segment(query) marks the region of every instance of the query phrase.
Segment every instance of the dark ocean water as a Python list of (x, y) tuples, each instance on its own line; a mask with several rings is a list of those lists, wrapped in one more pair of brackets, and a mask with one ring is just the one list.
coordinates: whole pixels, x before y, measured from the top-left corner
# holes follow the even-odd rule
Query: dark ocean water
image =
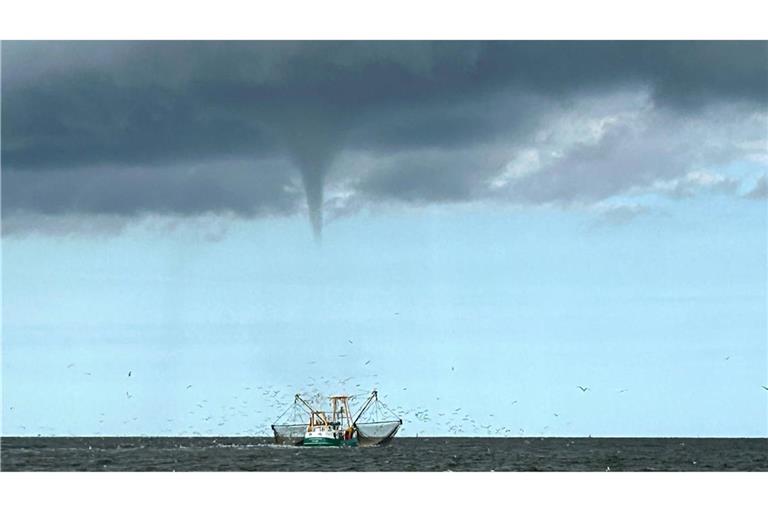
[(680, 438), (396, 438), (390, 445), (367, 448), (311, 448), (276, 446), (268, 438), (211, 438), (131, 437), (91, 438), (37, 437), (31, 438), (5, 437), (0, 443), (0, 469), (4, 471), (603, 471), (615, 471), (768, 471), (768, 439)]

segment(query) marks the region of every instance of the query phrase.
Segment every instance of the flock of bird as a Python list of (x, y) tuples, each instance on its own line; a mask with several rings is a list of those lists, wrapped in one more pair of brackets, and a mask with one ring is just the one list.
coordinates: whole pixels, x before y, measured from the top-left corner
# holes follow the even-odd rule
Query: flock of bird
[[(176, 415), (165, 419), (165, 424), (161, 431), (162, 435), (221, 435), (222, 429), (230, 435), (243, 436), (272, 435), (269, 426), (278, 414), (293, 403), (296, 390), (292, 385), (273, 385), (241, 386), (242, 390), (226, 399), (211, 396), (219, 406), (215, 408), (207, 398), (198, 397), (193, 406), (180, 418), (177, 405), (190, 402), (186, 399), (178, 400), (173, 409)], [(498, 436), (525, 435), (526, 431), (523, 427), (516, 430), (507, 424), (499, 426), (493, 413), (478, 415), (461, 407), (433, 410), (423, 405), (408, 408), (398, 407), (393, 409), (404, 421), (403, 433), (413, 431), (417, 436), (436, 432), (454, 435), (479, 435)], [(352, 390), (352, 401), (366, 398), (371, 386), (378, 389), (381, 385), (376, 373), (366, 375), (366, 386), (361, 382), (352, 384), (353, 377), (328, 377), (316, 376), (310, 373), (306, 387), (298, 393), (308, 401), (322, 407), (326, 402), (329, 391)], [(130, 401), (136, 397), (130, 391), (129, 381), (138, 378), (132, 369), (127, 369), (125, 399)], [(97, 430), (93, 433), (100, 436), (107, 415), (100, 411), (97, 418)], [(547, 423), (532, 431), (531, 435), (542, 435), (551, 429)], [(137, 424), (139, 416), (131, 415), (122, 420), (123, 425)], [(575, 386), (582, 394), (590, 392), (591, 387), (579, 384)], [(183, 384), (184, 393), (193, 393), (193, 383)], [(498, 405), (511, 407), (519, 404), (519, 400), (513, 400)], [(447, 406), (450, 401), (438, 396), (433, 400)], [(37, 431), (52, 431), (52, 427), (38, 426)], [(368, 359), (361, 365), (365, 370), (373, 362)], [(552, 412), (552, 417), (560, 421), (561, 412)], [(76, 366), (74, 362), (66, 365), (67, 370), (72, 370)], [(629, 388), (620, 388), (617, 393), (622, 394), (628, 392)], [(93, 372), (83, 372), (84, 376), (93, 377)], [(398, 400), (403, 397), (399, 391), (394, 399)], [(10, 413), (16, 411), (16, 406), (9, 406)], [(313, 360), (305, 363), (312, 366), (318, 362)], [(20, 430), (27, 432), (27, 426), (21, 425)], [(382, 394), (381, 399), (386, 400), (389, 395)], [(455, 373), (455, 366), (451, 366), (450, 371)], [(768, 386), (762, 385), (763, 390), (768, 391)], [(403, 386), (401, 392), (405, 392), (409, 389)], [(349, 354), (338, 354), (339, 358)], [(354, 344), (350, 338), (347, 343)]]

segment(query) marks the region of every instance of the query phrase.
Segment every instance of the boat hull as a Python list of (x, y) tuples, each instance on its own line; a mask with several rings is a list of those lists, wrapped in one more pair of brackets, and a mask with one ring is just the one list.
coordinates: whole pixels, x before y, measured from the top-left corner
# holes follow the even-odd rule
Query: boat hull
[(322, 437), (305, 437), (302, 443), (303, 446), (312, 447), (330, 447), (353, 446), (357, 446), (357, 439), (353, 438), (348, 440)]

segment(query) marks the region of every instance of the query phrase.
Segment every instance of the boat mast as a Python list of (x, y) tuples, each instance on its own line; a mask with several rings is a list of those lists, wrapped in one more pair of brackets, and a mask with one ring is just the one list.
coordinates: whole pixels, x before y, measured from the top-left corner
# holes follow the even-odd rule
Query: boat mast
[(345, 395), (334, 395), (330, 397), (332, 410), (332, 422), (341, 424), (346, 421), (345, 428), (350, 428), (353, 423), (350, 410), (349, 401), (349, 397)]

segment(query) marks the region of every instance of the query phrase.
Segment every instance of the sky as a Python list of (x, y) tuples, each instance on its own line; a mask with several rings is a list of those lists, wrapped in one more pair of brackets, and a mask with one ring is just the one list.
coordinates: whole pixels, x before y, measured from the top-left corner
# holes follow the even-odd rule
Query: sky
[(2, 435), (265, 435), (296, 392), (363, 395), (373, 389), (405, 419), (402, 435), (685, 436), (768, 436), (768, 225), (768, 44), (764, 42), (49, 42), (2, 43)]

